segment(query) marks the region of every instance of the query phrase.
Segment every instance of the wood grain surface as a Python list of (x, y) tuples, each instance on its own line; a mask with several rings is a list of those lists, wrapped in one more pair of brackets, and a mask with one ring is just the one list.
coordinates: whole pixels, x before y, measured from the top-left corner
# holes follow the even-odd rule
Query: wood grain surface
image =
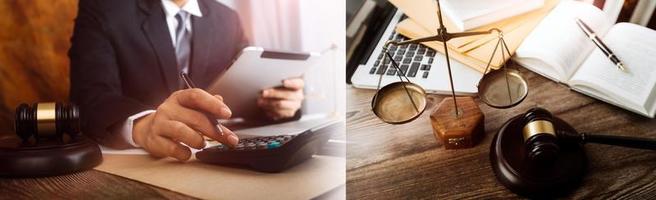
[[(530, 108), (538, 105), (546, 108), (572, 125), (580, 132), (610, 133), (616, 135), (635, 136), (656, 138), (656, 120), (644, 117), (591, 98), (571, 90), (565, 86), (551, 81), (525, 69), (520, 70), (529, 82), (529, 95), (520, 105), (509, 109), (495, 109), (481, 103), (479, 99), (475, 98), (485, 116), (485, 135), (481, 143), (471, 149), (457, 150), (445, 150), (442, 144), (434, 138), (429, 118), (430, 112), (424, 112), (423, 116), (412, 122), (401, 125), (391, 125), (383, 123), (373, 115), (370, 109), (370, 101), (375, 91), (351, 88), (347, 88), (347, 188), (347, 199), (411, 199), (422, 198), (459, 199), (520, 198), (498, 183), (492, 171), (489, 161), (489, 150), (492, 138), (501, 125), (513, 116), (523, 113)], [(588, 173), (585, 177), (581, 186), (567, 198), (582, 198), (613, 199), (624, 197), (631, 199), (656, 199), (656, 152), (595, 144), (586, 144), (585, 149), (589, 159)], [(430, 95), (427, 109), (431, 109), (446, 96)]]
[(93, 170), (83, 172), (67, 175), (42, 178), (0, 179), (0, 199), (193, 199), (195, 198), (171, 191), (124, 178)]
[[(434, 134), (437, 140), (441, 141), (445, 149), (455, 149), (470, 148), (479, 142), (482, 135), (484, 135), (484, 115), (472, 97), (463, 96), (455, 98), (455, 103), (453, 98), (449, 97), (445, 98), (431, 110), (430, 119)], [(456, 113), (456, 105), (457, 107), (458, 113)]]

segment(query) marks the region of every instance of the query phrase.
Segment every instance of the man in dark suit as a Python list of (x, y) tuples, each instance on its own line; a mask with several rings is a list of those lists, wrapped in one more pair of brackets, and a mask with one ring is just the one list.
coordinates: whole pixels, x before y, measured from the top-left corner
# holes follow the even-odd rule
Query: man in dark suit
[[(219, 119), (229, 118), (232, 112), (222, 101), (222, 96), (212, 95), (200, 89), (183, 89), (178, 73), (187, 72), (199, 87), (204, 88), (226, 68), (246, 44), (237, 13), (213, 0), (133, 0), (117, 1), (95, 0), (80, 0), (69, 57), (71, 61), (71, 100), (80, 106), (83, 132), (102, 144), (114, 146), (121, 143), (143, 148), (153, 155), (162, 157), (169, 156), (182, 160), (188, 160), (191, 154), (189, 147), (201, 148), (205, 146), (203, 135), (229, 145), (235, 145), (238, 141), (237, 136), (225, 127), (225, 134), (220, 134), (202, 113), (209, 113)], [(299, 78), (282, 80), (283, 86), (264, 90), (258, 100), (258, 105), (269, 118), (276, 120), (298, 117), (298, 113), (303, 97), (303, 80)]]

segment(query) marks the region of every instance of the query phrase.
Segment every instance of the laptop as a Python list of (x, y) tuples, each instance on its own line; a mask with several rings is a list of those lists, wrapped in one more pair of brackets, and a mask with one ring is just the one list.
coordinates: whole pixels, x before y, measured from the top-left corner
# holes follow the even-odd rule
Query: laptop
[[(387, 40), (405, 40), (409, 39), (395, 32), (396, 25), (406, 17), (402, 12), (386, 1), (362, 0), (357, 12), (347, 15), (347, 68), (347, 82), (356, 88), (377, 89), (380, 76), (382, 75), (380, 87), (391, 83), (400, 81), (399, 75), (405, 75), (410, 81), (423, 87), (428, 93), (441, 94), (451, 94), (451, 89), (449, 79), (446, 57), (442, 54), (420, 44), (415, 44), (399, 46), (390, 46), (389, 51), (393, 58), (399, 65), (399, 71), (392, 66), (388, 57), (383, 63), (382, 59), (384, 55), (382, 48)], [(455, 60), (450, 59), (455, 91), (456, 95), (475, 95), (477, 91), (477, 84), (483, 74)], [(361, 19), (366, 16), (366, 20)]]

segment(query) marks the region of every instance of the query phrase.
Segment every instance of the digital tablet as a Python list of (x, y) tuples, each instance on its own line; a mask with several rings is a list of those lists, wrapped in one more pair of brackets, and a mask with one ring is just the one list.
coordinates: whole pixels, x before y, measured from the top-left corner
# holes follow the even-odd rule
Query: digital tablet
[(243, 49), (238, 57), (231, 66), (218, 78), (211, 83), (207, 90), (210, 94), (218, 94), (222, 96), (226, 104), (232, 111), (232, 118), (242, 118), (245, 120), (262, 118), (265, 114), (257, 105), (257, 99), (263, 89), (282, 86), (282, 81), (289, 78), (300, 77), (311, 67), (315, 65), (320, 55), (316, 53), (292, 52), (266, 50), (259, 47), (247, 47)]

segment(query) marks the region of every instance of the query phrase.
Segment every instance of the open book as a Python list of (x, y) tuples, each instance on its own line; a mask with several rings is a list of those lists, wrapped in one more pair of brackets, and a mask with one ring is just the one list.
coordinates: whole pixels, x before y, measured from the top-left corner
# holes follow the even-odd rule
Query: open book
[[(563, 1), (546, 17), (524, 41), (517, 51), (514, 60), (526, 68), (551, 79), (567, 85), (574, 90), (628, 110), (653, 118), (656, 111), (656, 31), (637, 25), (626, 23), (613, 24), (604, 12), (589, 4), (571, 1)], [(616, 55), (624, 64), (626, 71), (620, 71), (593, 43), (576, 24), (576, 18), (580, 19), (590, 26), (602, 40)]]

